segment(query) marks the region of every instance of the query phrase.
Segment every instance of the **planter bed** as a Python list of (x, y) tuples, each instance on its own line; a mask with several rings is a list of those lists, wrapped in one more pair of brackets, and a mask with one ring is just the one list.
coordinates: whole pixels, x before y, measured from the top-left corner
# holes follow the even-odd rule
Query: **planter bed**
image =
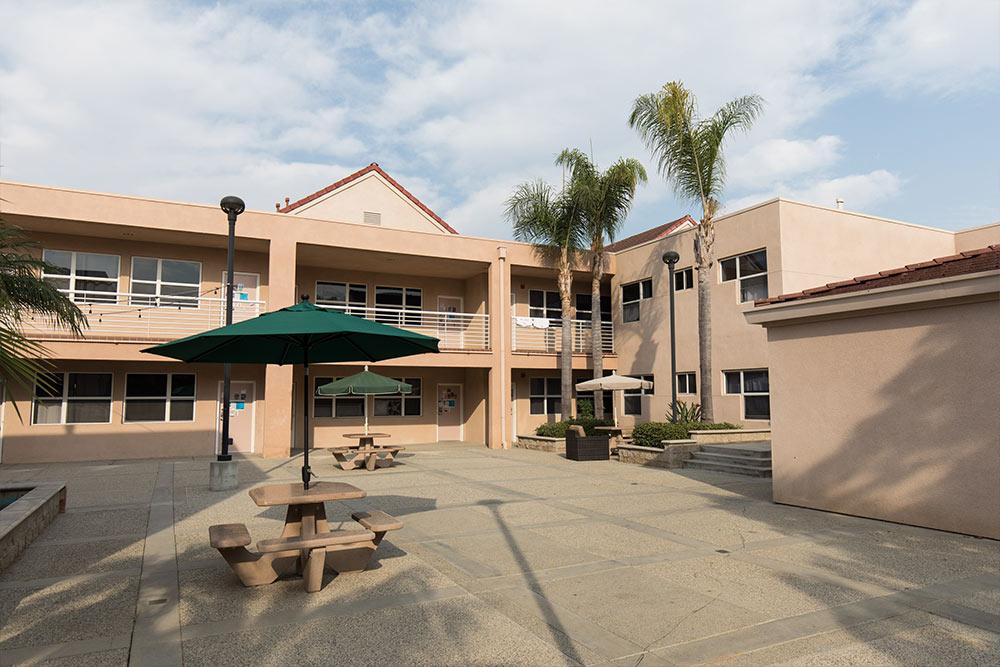
[(566, 449), (566, 442), (565, 438), (558, 438), (534, 435), (518, 435), (514, 445), (515, 447), (557, 453), (565, 453)]
[(57, 514), (65, 511), (66, 487), (64, 482), (0, 484), (0, 498), (16, 498), (12, 503), (0, 509), (0, 572), (12, 564), (24, 550), (55, 518)]
[(618, 447), (619, 462), (662, 468), (680, 468), (687, 459), (691, 457), (692, 453), (699, 450), (700, 445), (695, 440), (665, 440), (662, 448), (631, 445), (623, 445)]
[(689, 432), (689, 437), (694, 441), (700, 444), (716, 444), (769, 441), (771, 436), (771, 428), (743, 428), (735, 429), (693, 430)]

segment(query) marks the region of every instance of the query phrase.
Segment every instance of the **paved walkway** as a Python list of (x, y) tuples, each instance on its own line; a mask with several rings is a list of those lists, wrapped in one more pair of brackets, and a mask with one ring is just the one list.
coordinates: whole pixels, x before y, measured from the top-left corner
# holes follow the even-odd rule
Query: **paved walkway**
[(381, 508), (406, 523), (381, 546), (377, 570), (329, 579), (320, 593), (308, 596), (297, 579), (254, 589), (242, 588), (206, 539), (209, 524), (245, 520), (254, 539), (278, 536), (284, 515), (277, 507), (262, 511), (249, 500), (247, 489), (262, 482), (298, 479), (298, 460), (241, 460), (241, 489), (228, 494), (207, 491), (207, 460), (152, 461), (0, 467), (0, 480), (67, 480), (70, 507), (0, 579), (0, 663), (31, 661), (70, 665), (349, 665), (487, 665), (862, 664), (976, 665), (1000, 663), (1000, 550), (997, 542), (771, 504), (769, 481), (698, 471), (664, 471), (611, 462), (574, 463), (549, 453), (440, 444), (408, 448), (396, 468), (374, 471), (337, 471), (329, 454), (316, 454), (314, 468), (323, 479), (349, 480), (370, 494), (361, 501), (328, 504), (331, 519), (348, 521), (351, 510)]

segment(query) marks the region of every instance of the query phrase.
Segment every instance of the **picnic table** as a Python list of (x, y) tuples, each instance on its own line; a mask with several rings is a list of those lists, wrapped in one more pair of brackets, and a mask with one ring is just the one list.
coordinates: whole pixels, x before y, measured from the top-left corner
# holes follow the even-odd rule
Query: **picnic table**
[(397, 454), (404, 449), (403, 447), (382, 445), (383, 446), (363, 446), (331, 448), (331, 452), (343, 470), (352, 470), (363, 466), (368, 472), (380, 467), (388, 467), (392, 465)]
[(305, 489), (301, 483), (272, 484), (253, 488), (248, 493), (258, 507), (287, 506), (284, 528), (279, 538), (258, 540), (256, 554), (245, 548), (252, 541), (245, 524), (227, 524), (211, 526), (209, 530), (211, 545), (220, 551), (244, 585), (249, 586), (271, 583), (284, 574), (302, 573), (308, 593), (320, 590), (324, 568), (328, 568), (339, 573), (364, 570), (371, 557), (387, 531), (402, 528), (402, 523), (382, 511), (356, 512), (351, 515), (360, 528), (331, 530), (325, 513), (325, 502), (365, 498), (365, 491), (347, 483), (320, 481)]
[(358, 447), (376, 447), (381, 446), (374, 443), (374, 438), (387, 438), (391, 437), (390, 434), (382, 433), (347, 433), (342, 437), (358, 440)]
[(616, 426), (595, 426), (594, 430), (606, 433), (614, 444), (613, 447), (616, 448), (620, 445), (623, 439), (623, 431), (622, 427)]

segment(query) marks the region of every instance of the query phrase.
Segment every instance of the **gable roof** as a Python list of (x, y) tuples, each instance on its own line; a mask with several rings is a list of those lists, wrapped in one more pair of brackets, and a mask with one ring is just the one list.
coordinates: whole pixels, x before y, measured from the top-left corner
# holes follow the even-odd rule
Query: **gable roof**
[(904, 266), (825, 285), (795, 293), (781, 295), (754, 302), (756, 306), (766, 305), (899, 285), (1000, 269), (1000, 244), (974, 250), (964, 251), (958, 254), (934, 259), (924, 262)]
[(689, 214), (675, 220), (614, 242), (608, 245), (605, 249), (611, 252), (618, 252), (647, 242), (665, 237), (681, 228), (687, 223), (694, 225), (698, 224)]
[(377, 163), (373, 162), (367, 166), (313, 193), (276, 210), (280, 213), (288, 213), (298, 208), (338, 189), (372, 172), (378, 174), (422, 211), (449, 232), (453, 234), (459, 233), (427, 206), (383, 170)]

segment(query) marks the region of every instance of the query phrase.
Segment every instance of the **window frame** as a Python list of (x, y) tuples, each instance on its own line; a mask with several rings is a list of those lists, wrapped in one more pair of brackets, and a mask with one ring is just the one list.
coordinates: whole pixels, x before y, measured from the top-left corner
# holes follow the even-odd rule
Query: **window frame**
[[(536, 416), (562, 416), (561, 411), (561, 378), (548, 376), (530, 376), (528, 385), (529, 414)], [(533, 393), (532, 380), (541, 380), (543, 384), (543, 394)], [(545, 410), (542, 412), (536, 412), (533, 408), (533, 399), (542, 399)], [(549, 412), (549, 406), (552, 400), (557, 409), (553, 412)], [(552, 394), (550, 381), (555, 381), (556, 391)]]
[[(373, 396), (372, 416), (377, 417), (395, 418), (418, 417), (422, 417), (423, 397), (423, 384), (422, 377), (413, 376), (409, 377), (403, 377), (393, 378), (394, 380), (419, 387), (419, 392), (412, 392), (408, 394), (399, 393), (395, 394), (381, 394)], [(380, 400), (400, 400), (400, 414), (389, 414), (379, 415), (377, 409), (377, 405)], [(407, 400), (417, 400), (418, 410), (415, 414), (407, 411)]]
[[(158, 307), (199, 308), (202, 290), (203, 264), (200, 260), (193, 260), (146, 256), (132, 256), (130, 262), (129, 289), (130, 293), (129, 300), (130, 304), (148, 305)], [(197, 265), (198, 269), (198, 283), (180, 283), (162, 280), (163, 261), (182, 262)], [(137, 259), (156, 261), (156, 276), (155, 280), (135, 279), (135, 263)], [(162, 295), (162, 285), (190, 288), (194, 286), (195, 296), (173, 295)], [(154, 285), (155, 292), (147, 295), (136, 293), (134, 287), (137, 282), (141, 284)]]
[[(742, 397), (741, 404), (741, 417), (743, 421), (771, 421), (769, 374), (769, 368), (752, 368), (750, 369), (740, 369), (726, 370), (722, 371), (723, 375), (723, 387), (725, 395), (738, 395)], [(746, 397), (756, 397), (759, 396), (766, 396), (768, 400), (768, 417), (747, 417), (746, 402)], [(768, 391), (764, 392), (757, 391), (751, 392), (746, 392), (745, 375), (747, 372), (762, 372), (767, 374), (768, 380)], [(739, 374), (740, 392), (729, 392), (728, 379), (727, 374)]]
[[(320, 280), (316, 280), (314, 284), (314, 293), (316, 297), (315, 303), (320, 306), (328, 306), (336, 308), (342, 312), (352, 315), (364, 316), (366, 310), (368, 306), (368, 287), (367, 283), (353, 283), (346, 281)], [(341, 301), (332, 299), (319, 299), (319, 285), (343, 286), (345, 291), (345, 300)], [(364, 290), (364, 301), (351, 300), (351, 292), (353, 289)]]
[[(738, 303), (752, 303), (759, 299), (744, 299), (745, 287), (745, 282), (763, 277), (764, 293), (763, 298), (767, 298), (769, 290), (767, 259), (767, 249), (766, 247), (726, 257), (718, 262), (720, 283), (731, 282), (735, 281), (738, 285), (737, 296)], [(758, 272), (744, 275), (741, 266), (740, 258), (763, 253), (764, 259), (764, 269)], [(726, 279), (723, 264), (732, 261), (735, 268), (735, 277)]]
[[(674, 271), (674, 291), (676, 292), (685, 291), (694, 288), (694, 277), (693, 279), (694, 269), (693, 265)], [(682, 286), (678, 287), (678, 281), (681, 282)]]
[[(315, 419), (346, 420), (351, 419), (364, 419), (368, 412), (368, 397), (348, 395), (340, 396), (332, 396), (318, 395), (317, 391), (319, 387), (333, 381), (338, 380), (346, 376), (311, 376), (313, 383), (313, 400), (311, 417)], [(363, 410), (360, 415), (353, 415), (337, 416), (337, 405), (338, 401), (359, 401), (360, 399)], [(319, 416), (316, 408), (317, 402), (321, 400), (325, 401), (330, 400), (330, 416)]]
[[(628, 323), (641, 321), (641, 302), (652, 298), (653, 290), (652, 277), (650, 277), (620, 285), (622, 305), (622, 323)], [(636, 299), (625, 300), (625, 289), (636, 285), (638, 290), (638, 295)], [(635, 306), (635, 315), (634, 319), (628, 319), (626, 315), (626, 308), (634, 304)]]
[[(191, 372), (146, 373), (126, 372), (125, 377), (124, 393), (122, 403), (121, 423), (125, 424), (176, 423), (190, 423), (197, 420), (197, 373)], [(128, 378), (133, 375), (167, 375), (166, 396), (128, 396)], [(127, 420), (127, 404), (129, 400), (165, 400), (164, 420)], [(173, 382), (174, 376), (191, 376), (194, 381), (194, 394), (190, 397), (173, 396)], [(188, 419), (174, 419), (170, 417), (173, 400), (192, 403), (192, 417)]]
[[(54, 371), (46, 374), (62, 376), (62, 394), (58, 397), (52, 397), (38, 396), (38, 383), (36, 378), (32, 392), (31, 418), (30, 425), (35, 426), (55, 426), (101, 424), (113, 424), (114, 388), (114, 372), (106, 372)], [(103, 397), (69, 397), (69, 375), (105, 375), (109, 377), (110, 381), (107, 398)], [(81, 422), (77, 421), (71, 422), (67, 421), (68, 408), (70, 400), (81, 402), (86, 401), (90, 402), (107, 401), (109, 407), (107, 421), (94, 422), (90, 421)], [(60, 400), (60, 420), (56, 422), (38, 422), (36, 418), (37, 413), (36, 408), (39, 399), (51, 402)]]
[[(408, 287), (388, 285), (374, 285), (373, 303), (375, 308), (374, 321), (399, 326), (421, 326), (423, 309), (423, 289), (416, 287)], [(400, 290), (401, 305), (379, 305), (379, 290)], [(419, 298), (420, 305), (416, 307), (409, 306), (407, 302), (412, 292)], [(386, 311), (397, 311), (391, 313)]]
[[(677, 384), (677, 395), (697, 395), (697, 374), (694, 370), (675, 373), (675, 381)], [(681, 379), (684, 378), (684, 389), (681, 388)]]
[[(552, 323), (557, 322), (561, 323), (562, 319), (562, 311), (561, 298), (558, 291), (547, 290), (543, 289), (528, 289), (529, 297), (528, 301), (529, 311), (529, 317), (547, 319)], [(542, 306), (532, 306), (532, 295), (541, 293), (542, 299)], [(550, 296), (556, 305), (554, 307), (550, 305)]]
[[(648, 389), (627, 389), (623, 390), (623, 414), (631, 416), (642, 416), (644, 404), (642, 400), (642, 396), (652, 396), (655, 392), (655, 374), (651, 373), (647, 374), (632, 374), (627, 376), (638, 379), (647, 380), (654, 385)], [(639, 398), (639, 412), (634, 412), (629, 411), (629, 398)]]
[[(68, 280), (68, 286), (65, 290), (57, 288), (75, 303), (117, 303), (120, 288), (121, 270), (121, 255), (110, 253), (104, 253), (70, 250), (64, 250), (56, 248), (42, 248), (42, 262), (50, 263), (44, 256), (49, 252), (70, 253), (70, 266), (68, 274), (51, 274), (42, 270), (41, 275), (42, 280)], [(78, 276), (77, 272), (78, 260), (78, 255), (88, 255), (108, 257), (114, 257), (116, 261), (116, 276), (112, 278), (106, 278), (86, 276)], [(76, 285), (79, 279), (90, 281), (113, 284), (115, 289), (108, 293), (111, 298), (104, 298), (92, 296), (85, 296), (77, 297), (77, 291), (87, 291), (85, 290), (77, 290)]]
[[(579, 292), (574, 294), (574, 298), (575, 318), (579, 320), (590, 322), (592, 318), (592, 294), (584, 292)], [(602, 294), (600, 299), (601, 317), (601, 322), (611, 322), (613, 309), (610, 296), (606, 296)], [(584, 297), (590, 300), (590, 307), (581, 309), (579, 301), (580, 297)]]

